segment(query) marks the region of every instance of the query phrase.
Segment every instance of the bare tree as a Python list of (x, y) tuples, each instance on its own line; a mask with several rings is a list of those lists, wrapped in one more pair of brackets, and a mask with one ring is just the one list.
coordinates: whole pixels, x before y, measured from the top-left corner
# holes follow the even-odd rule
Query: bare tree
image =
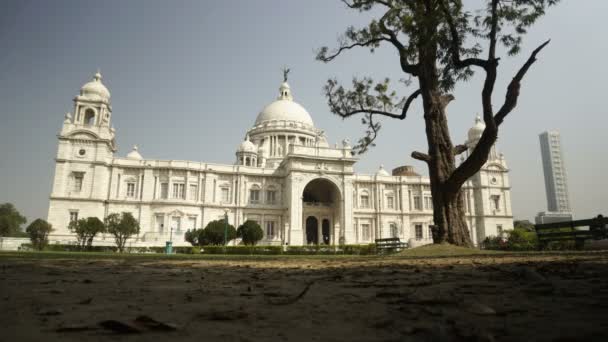
[[(363, 114), (362, 123), (367, 126), (366, 134), (355, 147), (356, 152), (363, 153), (372, 145), (381, 127), (378, 116), (404, 120), (412, 102), (421, 97), (428, 147), (427, 153), (413, 151), (410, 156), (427, 164), (430, 178), (434, 209), (434, 221), (433, 238), (435, 243), (449, 243), (464, 246), (472, 245), (466, 222), (461, 186), (487, 162), (490, 150), (497, 138), (499, 126), (515, 107), (519, 96), (521, 82), (540, 51), (548, 44), (548, 40), (537, 47), (515, 74), (507, 88), (503, 104), (495, 112), (492, 100), (499, 62), (497, 47), (504, 46), (511, 57), (519, 52), (523, 36), (531, 25), (544, 14), (547, 7), (555, 4), (560, 0), (489, 0), (474, 2), (482, 4), (481, 8), (465, 9), (461, 0), (341, 0), (348, 8), (362, 12), (383, 10), (383, 15), (362, 28), (349, 27), (339, 40), (337, 49), (320, 48), (316, 59), (327, 63), (349, 50), (359, 47), (368, 48), (372, 52), (384, 43), (394, 48), (407, 85), (417, 84), (409, 96), (401, 97), (389, 89), (390, 81), (374, 82), (371, 78), (353, 79), (353, 89), (341, 87), (336, 79), (329, 79), (324, 89), (331, 112), (344, 118)], [(481, 96), (484, 123), (486, 127), (477, 144), (466, 160), (457, 167), (455, 157), (467, 150), (467, 146), (453, 144), (447, 124), (446, 107), (454, 98), (450, 93), (457, 83), (468, 80), (476, 69), (485, 73)]]

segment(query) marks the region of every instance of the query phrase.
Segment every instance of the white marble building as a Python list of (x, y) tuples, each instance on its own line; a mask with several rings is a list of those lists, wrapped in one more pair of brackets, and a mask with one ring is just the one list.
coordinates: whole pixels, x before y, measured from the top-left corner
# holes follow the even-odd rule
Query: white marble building
[[(331, 147), (322, 131), (315, 127), (310, 114), (293, 99), (290, 87), (286, 82), (279, 87), (279, 97), (262, 110), (238, 147), (234, 164), (214, 164), (192, 161), (145, 159), (136, 147), (124, 157), (117, 155), (109, 90), (103, 85), (101, 76), (98, 72), (92, 81), (85, 84), (74, 99), (74, 114), (67, 113), (60, 133), (55, 172), (47, 220), (54, 226), (53, 240), (74, 240), (67, 228), (70, 220), (92, 216), (102, 218), (113, 212), (130, 212), (140, 221), (141, 233), (131, 242), (140, 245), (161, 245), (171, 238), (178, 245), (183, 243), (185, 229), (203, 227), (209, 222), (223, 217), (227, 210), (230, 223), (237, 226), (249, 219), (257, 221), (264, 228), (265, 236), (261, 244), (361, 244), (373, 242), (375, 238), (396, 236), (405, 241), (421, 244), (431, 242), (429, 227), (432, 223), (432, 204), (428, 178), (415, 173), (411, 167), (396, 168), (391, 175), (381, 167), (374, 175), (355, 174), (353, 166), (357, 162), (347, 141)], [(472, 237), (475, 242), (513, 227), (508, 172), (504, 157), (493, 150), (489, 162), (465, 186), (467, 217)], [(467, 145), (472, 149), (484, 128), (479, 117), (468, 133)]]

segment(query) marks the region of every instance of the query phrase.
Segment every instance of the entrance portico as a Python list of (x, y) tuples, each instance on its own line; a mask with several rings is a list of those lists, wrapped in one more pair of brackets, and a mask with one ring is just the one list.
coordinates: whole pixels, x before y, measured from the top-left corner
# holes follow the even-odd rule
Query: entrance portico
[(339, 230), (339, 226), (341, 209), (341, 198), (339, 189), (332, 181), (322, 178), (317, 178), (309, 182), (304, 188), (302, 195), (302, 225), (304, 228), (304, 244), (334, 244), (338, 241), (335, 238)]

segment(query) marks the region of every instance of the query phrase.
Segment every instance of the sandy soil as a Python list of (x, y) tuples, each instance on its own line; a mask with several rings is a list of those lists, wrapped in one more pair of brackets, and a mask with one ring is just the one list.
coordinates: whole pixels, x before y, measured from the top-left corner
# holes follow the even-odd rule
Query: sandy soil
[(478, 256), (429, 259), (379, 258), (336, 258), (320, 259), (290, 258), (264, 261), (172, 260), (149, 261), (138, 259), (114, 260), (23, 260), (0, 258), (0, 341), (86, 341), (109, 340), (157, 341), (168, 340), (203, 341), (465, 341), (608, 341), (608, 252), (570, 255), (506, 256)]

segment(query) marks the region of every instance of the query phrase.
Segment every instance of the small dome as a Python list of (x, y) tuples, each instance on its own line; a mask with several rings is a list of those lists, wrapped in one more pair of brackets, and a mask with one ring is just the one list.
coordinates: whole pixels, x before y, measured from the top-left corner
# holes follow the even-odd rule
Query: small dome
[(279, 98), (265, 107), (259, 114), (255, 122), (256, 126), (264, 122), (276, 120), (283, 121), (293, 121), (303, 123), (312, 126), (314, 126), (311, 116), (301, 105), (293, 101), (289, 84), (287, 82), (283, 82), (279, 88), (280, 92)]
[(98, 71), (94, 76), (93, 80), (89, 82), (82, 86), (80, 90), (80, 95), (91, 99), (98, 100), (102, 100), (109, 101), (111, 95), (109, 91), (101, 81), (102, 76)]
[(376, 173), (377, 176), (390, 176), (390, 174), (385, 170), (383, 165), (380, 165), (379, 169)]
[(476, 116), (474, 126), (469, 129), (468, 134), (468, 141), (471, 142), (476, 141), (480, 138), (483, 133), (485, 129), (485, 125), (479, 115)]
[(255, 153), (256, 151), (257, 150), (255, 145), (249, 140), (249, 136), (247, 135), (245, 140), (241, 143), (238, 149), (238, 152), (250, 152)]
[(420, 174), (416, 173), (414, 167), (410, 165), (403, 165), (392, 170), (392, 175), (395, 176), (420, 176)]
[(127, 154), (127, 158), (129, 159), (138, 160), (142, 160), (143, 158), (139, 152), (138, 151), (138, 146), (136, 145), (134, 145), (132, 151)]

